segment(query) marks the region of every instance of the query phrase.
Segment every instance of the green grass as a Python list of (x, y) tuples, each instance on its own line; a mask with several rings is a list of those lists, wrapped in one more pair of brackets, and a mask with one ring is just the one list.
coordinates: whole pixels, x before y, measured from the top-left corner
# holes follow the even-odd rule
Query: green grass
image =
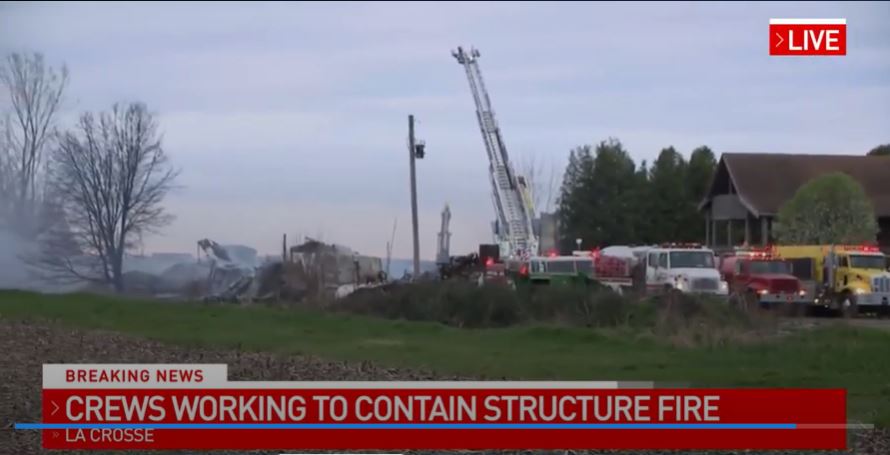
[(683, 382), (698, 386), (789, 387), (839, 387), (848, 389), (849, 417), (886, 426), (890, 424), (890, 332), (844, 327), (829, 327), (804, 331), (776, 340), (745, 346), (680, 348), (625, 330), (594, 331), (590, 329), (532, 326), (477, 330), (456, 329), (433, 323), (395, 321), (306, 310), (155, 302), (88, 295), (45, 295), (0, 290), (0, 318), (53, 320), (68, 326), (112, 330), (177, 344), (226, 347), (286, 353), (306, 353), (334, 359), (375, 361), (392, 366), (428, 367), (439, 371), (498, 378), (585, 380), (645, 380)]

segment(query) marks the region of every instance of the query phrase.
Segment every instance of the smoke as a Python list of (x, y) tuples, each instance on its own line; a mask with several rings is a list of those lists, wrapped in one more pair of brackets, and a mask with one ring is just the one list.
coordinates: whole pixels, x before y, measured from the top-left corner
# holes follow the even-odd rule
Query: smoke
[(21, 258), (33, 252), (36, 245), (32, 242), (22, 238), (17, 234), (5, 227), (0, 227), (0, 289), (24, 289), (37, 290), (28, 270), (27, 266)]
[(8, 226), (0, 224), (0, 289), (10, 289), (25, 290), (54, 293), (61, 292), (72, 292), (83, 286), (75, 284), (64, 284), (50, 282), (40, 279), (25, 259), (37, 254), (39, 246), (33, 236), (22, 236)]

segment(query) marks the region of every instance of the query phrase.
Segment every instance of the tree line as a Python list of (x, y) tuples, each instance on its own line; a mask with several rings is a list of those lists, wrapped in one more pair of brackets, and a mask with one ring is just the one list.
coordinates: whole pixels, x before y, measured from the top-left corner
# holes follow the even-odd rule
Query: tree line
[(575, 249), (577, 239), (582, 239), (582, 248), (612, 245), (648, 244), (671, 241), (705, 242), (705, 220), (697, 207), (707, 193), (717, 163), (713, 152), (708, 146), (701, 146), (692, 151), (688, 160), (672, 146), (662, 149), (651, 167), (643, 160), (638, 166), (618, 139), (610, 138), (595, 145), (583, 145), (571, 150), (558, 199), (558, 218), (560, 226), (560, 248), (564, 251)]
[(125, 252), (134, 248), (143, 234), (167, 224), (172, 219), (162, 205), (163, 199), (173, 187), (178, 171), (172, 167), (162, 146), (156, 118), (142, 102), (117, 103), (102, 112), (82, 112), (75, 123), (66, 128), (59, 128), (58, 119), (68, 82), (68, 70), (47, 65), (42, 55), (12, 53), (0, 65), (0, 88), (5, 89), (10, 106), (3, 106), (0, 147), (0, 228), (15, 232), (24, 242), (34, 242), (38, 248), (24, 260), (40, 277), (57, 281), (91, 282), (109, 285), (119, 292), (123, 289), (123, 263)]
[[(688, 160), (672, 146), (662, 149), (650, 167), (644, 160), (638, 166), (618, 139), (610, 138), (593, 146), (583, 145), (571, 150), (557, 201), (557, 217), (559, 224), (559, 247), (564, 254), (575, 249), (579, 238), (583, 249), (612, 245), (642, 245), (666, 242), (683, 242), (704, 243), (706, 239), (705, 217), (698, 207), (708, 193), (717, 164), (714, 153), (707, 145), (693, 149)], [(795, 243), (827, 238), (848, 239), (873, 239), (876, 229), (870, 203), (858, 183), (848, 176), (831, 175), (805, 186), (780, 214), (778, 221), (784, 221), (784, 228), (778, 232), (786, 242)], [(815, 213), (829, 213), (841, 218), (856, 220), (843, 226), (825, 222), (825, 217), (814, 217)], [(868, 151), (868, 156), (890, 156), (890, 144), (883, 144)], [(856, 214), (847, 216), (849, 209)]]

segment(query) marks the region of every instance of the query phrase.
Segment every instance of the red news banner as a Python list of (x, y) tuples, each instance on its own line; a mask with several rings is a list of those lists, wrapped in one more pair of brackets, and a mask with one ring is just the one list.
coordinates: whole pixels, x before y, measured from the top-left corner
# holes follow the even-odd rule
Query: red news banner
[(844, 449), (846, 444), (846, 392), (840, 389), (661, 389), (636, 383), (604, 382), (256, 382), (228, 381), (226, 365), (43, 365), (43, 446), (49, 449), (552, 449)]

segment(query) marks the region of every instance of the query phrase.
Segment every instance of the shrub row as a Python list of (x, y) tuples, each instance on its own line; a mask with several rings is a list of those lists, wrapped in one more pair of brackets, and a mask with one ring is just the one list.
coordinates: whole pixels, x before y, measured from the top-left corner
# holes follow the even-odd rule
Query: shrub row
[(329, 304), (329, 310), (394, 319), (418, 321), (433, 321), (464, 328), (494, 328), (534, 322), (587, 327), (621, 327), (650, 328), (656, 331), (674, 332), (705, 323), (711, 326), (730, 327), (752, 327), (759, 323), (757, 316), (732, 307), (724, 301), (682, 294), (643, 298), (622, 296), (605, 288), (595, 288), (576, 286), (553, 286), (521, 287), (517, 290), (495, 285), (477, 286), (465, 281), (446, 281), (403, 284), (383, 288), (363, 290)]

